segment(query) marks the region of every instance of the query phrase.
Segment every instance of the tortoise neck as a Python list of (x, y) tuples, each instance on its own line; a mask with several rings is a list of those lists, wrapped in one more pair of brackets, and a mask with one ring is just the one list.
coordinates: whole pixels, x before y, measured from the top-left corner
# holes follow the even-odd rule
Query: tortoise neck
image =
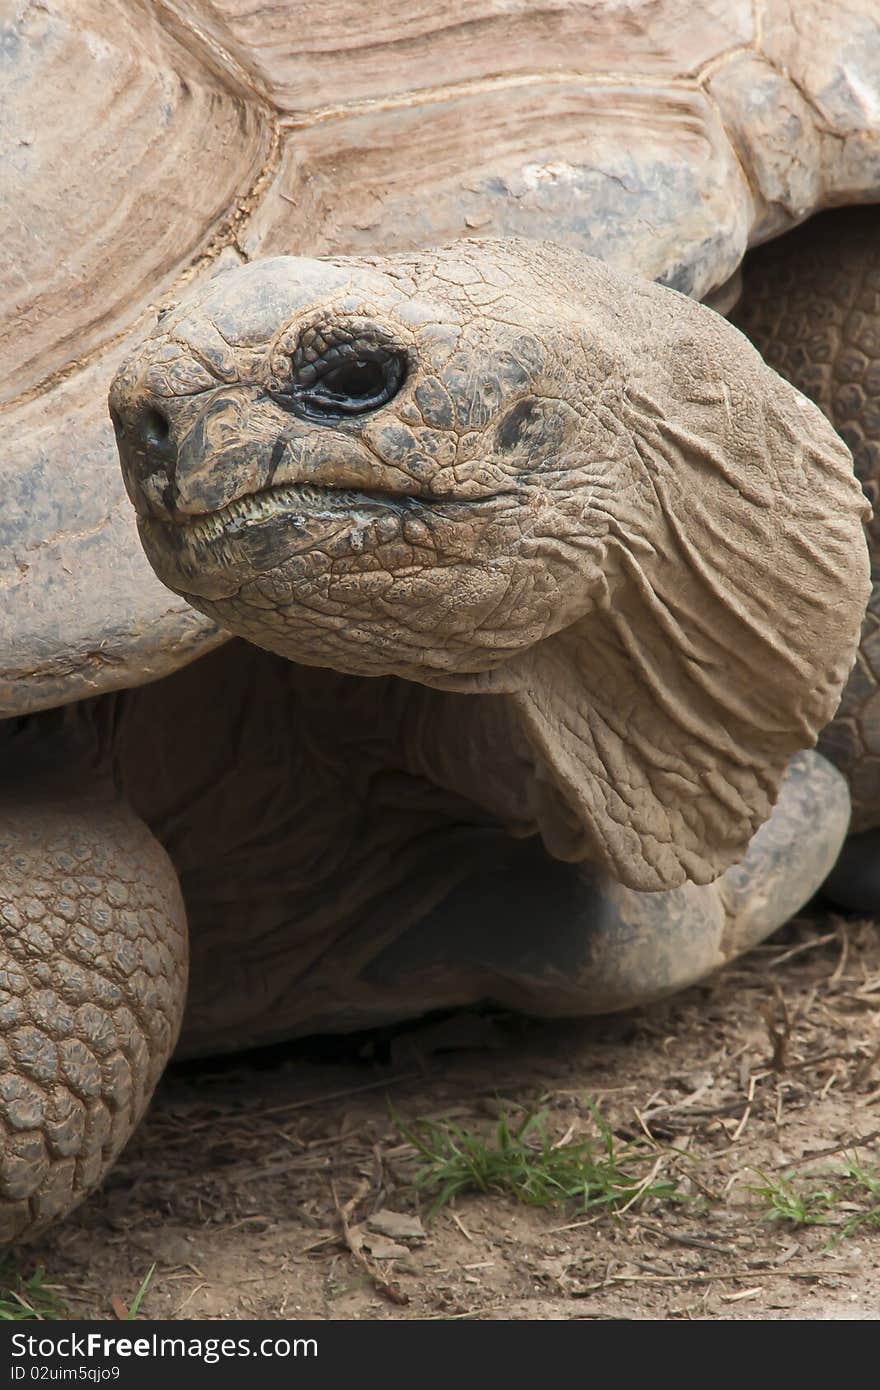
[(545, 800), (546, 780), (519, 726), (516, 710), (507, 694), (454, 694), (413, 684), (406, 685), (406, 699), (400, 727), (406, 770), (456, 793), (497, 818), (513, 836), (522, 837), (538, 833), (537, 803)]

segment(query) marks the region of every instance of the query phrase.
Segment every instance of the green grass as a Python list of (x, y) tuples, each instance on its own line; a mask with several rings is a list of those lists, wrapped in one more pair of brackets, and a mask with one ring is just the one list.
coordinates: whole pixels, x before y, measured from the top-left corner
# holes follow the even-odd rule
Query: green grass
[(126, 1320), (136, 1320), (140, 1306), (144, 1296), (149, 1286), (156, 1269), (156, 1263), (154, 1262), (149, 1269), (133, 1299), (126, 1315)]
[(804, 1183), (797, 1184), (792, 1174), (774, 1177), (754, 1169), (763, 1180), (760, 1185), (753, 1185), (748, 1189), (764, 1203), (763, 1219), (781, 1221), (798, 1226), (824, 1224), (829, 1208), (834, 1204), (834, 1194), (826, 1188), (808, 1189)]
[(46, 1285), (44, 1268), (39, 1267), (28, 1276), (23, 1275), (12, 1255), (0, 1258), (0, 1320), (52, 1319), (62, 1316), (66, 1310), (50, 1284)]
[(834, 1241), (850, 1236), (861, 1230), (880, 1229), (880, 1165), (866, 1166), (854, 1155), (846, 1158), (842, 1168), (800, 1177), (790, 1171), (776, 1178), (756, 1170), (763, 1181), (750, 1189), (764, 1204), (763, 1219), (783, 1221), (795, 1226), (817, 1225), (836, 1228)]
[[(52, 1285), (46, 1283), (45, 1270), (40, 1266), (28, 1275), (23, 1274), (13, 1253), (0, 1257), (0, 1321), (57, 1319), (65, 1317), (68, 1311)], [(149, 1287), (156, 1268), (154, 1263), (148, 1271), (136, 1293), (125, 1316), (130, 1320), (136, 1319), (143, 1299)]]
[(453, 1124), (422, 1120), (407, 1122), (393, 1116), (400, 1134), (413, 1147), (416, 1166), (411, 1178), (419, 1195), (430, 1201), (429, 1216), (465, 1192), (502, 1193), (529, 1205), (576, 1204), (581, 1211), (601, 1210), (622, 1212), (649, 1197), (682, 1200), (674, 1181), (659, 1178), (659, 1170), (668, 1157), (679, 1157), (677, 1151), (663, 1149), (640, 1140), (621, 1143), (594, 1108), (597, 1137), (570, 1142), (555, 1142), (547, 1130), (544, 1113), (529, 1112), (516, 1126), (502, 1113), (491, 1140)]

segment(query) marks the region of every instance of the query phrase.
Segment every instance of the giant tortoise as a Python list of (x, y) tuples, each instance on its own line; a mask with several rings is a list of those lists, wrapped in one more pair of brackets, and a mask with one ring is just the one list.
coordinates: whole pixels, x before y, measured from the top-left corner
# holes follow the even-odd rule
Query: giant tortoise
[[(170, 1053), (234, 1049), (317, 1030), (350, 1030), (480, 999), (549, 1015), (600, 1012), (658, 997), (701, 977), (775, 928), (823, 883), (847, 831), (847, 780), (811, 745), (832, 718), (854, 659), (869, 586), (864, 501), (847, 448), (818, 409), (778, 376), (722, 314), (748, 245), (775, 238), (819, 209), (880, 199), (880, 43), (874, 1), (630, 0), (625, 4), (478, 0), (429, 6), (129, 0), (6, 1), (2, 48), (5, 269), (2, 676), (0, 1215), (5, 1239), (25, 1238), (65, 1212), (99, 1181), (139, 1119)], [(862, 472), (877, 470), (878, 225), (865, 210), (782, 240), (742, 302), (750, 333), (848, 429)], [(870, 630), (841, 716), (825, 738), (850, 780), (868, 836), (877, 805)], [(131, 509), (124, 493), (105, 397), (114, 372), (111, 406)]]

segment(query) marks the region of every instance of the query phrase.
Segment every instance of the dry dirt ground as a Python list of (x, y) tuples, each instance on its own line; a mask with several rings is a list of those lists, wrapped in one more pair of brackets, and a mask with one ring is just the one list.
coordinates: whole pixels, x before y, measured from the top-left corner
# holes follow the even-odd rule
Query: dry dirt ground
[[(872, 1318), (880, 1314), (880, 1229), (866, 1226), (840, 1239), (840, 1225), (855, 1209), (835, 1209), (831, 1227), (772, 1222), (752, 1188), (794, 1166), (799, 1182), (838, 1163), (857, 1143), (866, 1165), (880, 1163), (880, 932), (875, 925), (820, 916), (799, 920), (713, 981), (659, 1005), (607, 1019), (550, 1023), (471, 1014), (367, 1039), (171, 1070), (136, 1138), (103, 1189), (27, 1258), (41, 1261), (75, 1317), (111, 1318), (130, 1299), (152, 1263), (157, 1267), (140, 1309), (145, 1318), (497, 1319), (709, 1319)], [(407, 1242), (370, 1233), (366, 1222), (380, 1210), (426, 1216), (412, 1183), (412, 1161), (391, 1116), (449, 1118), (463, 1129), (491, 1136), (498, 1114), (538, 1105), (553, 1139), (569, 1143), (594, 1132), (594, 1101), (622, 1144), (639, 1137), (656, 1148), (644, 1176), (676, 1184), (677, 1201), (648, 1198), (614, 1218), (569, 1206), (534, 1208), (496, 1194), (464, 1194), (425, 1224), (425, 1238)]]

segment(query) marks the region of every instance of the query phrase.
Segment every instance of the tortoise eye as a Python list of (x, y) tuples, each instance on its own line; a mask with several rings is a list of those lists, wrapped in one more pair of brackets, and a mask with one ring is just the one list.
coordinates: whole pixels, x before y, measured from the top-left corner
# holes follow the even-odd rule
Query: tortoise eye
[(289, 385), (271, 393), (277, 403), (303, 417), (328, 422), (377, 410), (397, 394), (406, 376), (406, 358), (403, 352), (382, 345), (342, 342), (330, 348), (321, 356), (294, 364), (294, 376)]
[(350, 414), (361, 413), (379, 408), (396, 394), (403, 379), (403, 363), (399, 357), (383, 353), (381, 357), (369, 359), (359, 356), (352, 357), (322, 373), (308, 390), (309, 404), (320, 410)]

